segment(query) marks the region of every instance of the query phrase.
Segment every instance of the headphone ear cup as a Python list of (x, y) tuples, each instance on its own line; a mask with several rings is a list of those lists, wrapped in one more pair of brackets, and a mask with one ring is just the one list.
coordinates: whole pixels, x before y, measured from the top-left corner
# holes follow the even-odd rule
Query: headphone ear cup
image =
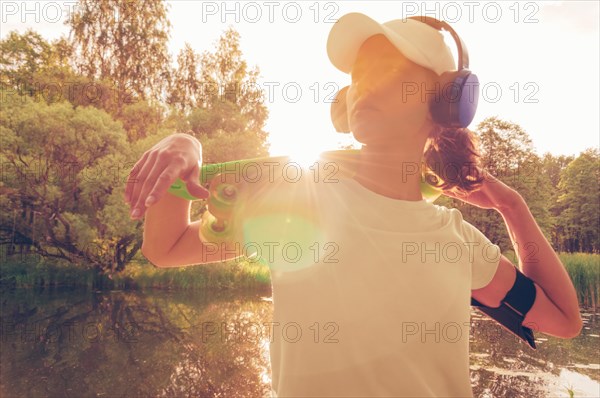
[(463, 69), (458, 71), (446, 72), (440, 77), (440, 95), (435, 97), (430, 103), (430, 110), (433, 120), (437, 123), (445, 127), (464, 128), (468, 126), (474, 118), (477, 107), (479, 95), (479, 82), (477, 76), (466, 69)]
[(459, 102), (453, 103), (452, 112), (454, 122), (457, 127), (466, 128), (472, 121), (475, 115), (477, 108), (479, 96), (479, 81), (476, 75), (467, 70), (463, 69), (460, 73), (457, 83), (461, 87), (460, 91)]
[(330, 113), (331, 119), (333, 124), (336, 131), (342, 133), (350, 133), (350, 129), (349, 125), (348, 116), (346, 96), (349, 86), (345, 86), (336, 94), (335, 98), (331, 104)]

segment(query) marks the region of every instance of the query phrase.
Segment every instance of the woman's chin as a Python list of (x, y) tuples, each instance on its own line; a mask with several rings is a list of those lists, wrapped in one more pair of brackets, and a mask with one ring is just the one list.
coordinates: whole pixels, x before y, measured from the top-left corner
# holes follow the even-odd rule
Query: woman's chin
[[(380, 121), (372, 121), (364, 120), (351, 120), (349, 126), (356, 140), (362, 144), (367, 145), (386, 145), (406, 144), (416, 139), (420, 134), (420, 128), (422, 128), (422, 122), (418, 127), (416, 122), (412, 126), (407, 123), (383, 123)], [(393, 125), (394, 129), (389, 127)]]
[(349, 124), (350, 128), (353, 133), (356, 140), (362, 143), (367, 140), (382, 133), (380, 124), (375, 120), (370, 120), (366, 118), (356, 119), (351, 119)]
[(355, 139), (362, 144), (367, 145), (379, 145), (387, 143), (390, 143), (398, 138), (393, 132), (383, 129), (375, 124), (361, 123), (352, 123), (350, 126)]

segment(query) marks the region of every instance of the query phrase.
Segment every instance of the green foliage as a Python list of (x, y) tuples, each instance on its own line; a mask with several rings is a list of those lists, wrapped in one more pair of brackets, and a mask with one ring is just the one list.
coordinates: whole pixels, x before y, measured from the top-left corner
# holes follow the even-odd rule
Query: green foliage
[(29, 29), (24, 34), (20, 34), (14, 31), (10, 32), (6, 38), (0, 42), (0, 84), (14, 88), (18, 87), (25, 92), (30, 89), (30, 84), (34, 73), (48, 68), (52, 63), (53, 58), (50, 44), (37, 33)]
[(76, 73), (69, 64), (73, 50), (66, 38), (61, 38), (51, 43), (47, 42), (38, 34), (30, 30), (25, 33), (10, 32), (7, 38), (0, 41), (0, 48), (3, 52), (0, 56), (0, 79), (4, 92), (3, 99), (10, 97), (28, 96), (37, 102), (44, 102), (51, 104), (62, 102), (70, 102), (74, 107), (81, 106), (92, 106), (106, 111), (112, 115), (116, 114), (122, 105), (129, 104), (133, 100), (123, 92), (116, 91), (113, 83), (108, 80), (94, 80)]
[(557, 214), (557, 226), (563, 238), (561, 244), (566, 251), (577, 251), (596, 252), (600, 251), (600, 240), (599, 221), (600, 207), (600, 153), (596, 147), (582, 152), (577, 158), (570, 162), (560, 175), (560, 180), (558, 185), (559, 195), (554, 209)]
[[(256, 86), (257, 70), (248, 72), (239, 49), (239, 35), (231, 29), (224, 34), (215, 53), (205, 53), (199, 57), (188, 44), (179, 58), (180, 70), (171, 73), (165, 50), (167, 31), (158, 31), (169, 24), (161, 1), (123, 3), (110, 0), (95, 2), (83, 0), (70, 21), (72, 42), (62, 38), (50, 43), (31, 30), (23, 34), (12, 32), (0, 44), (3, 51), (0, 66), (1, 83), (9, 92), (3, 98), (0, 127), (3, 143), (0, 159), (3, 167), (2, 193), (1, 242), (8, 245), (8, 253), (23, 250), (103, 272), (121, 271), (141, 247), (141, 225), (130, 221), (123, 197), (126, 177), (137, 159), (157, 142), (176, 131), (189, 131), (203, 142), (205, 161), (211, 162), (267, 155), (265, 124), (267, 110), (261, 102), (252, 100), (261, 92), (249, 90), (226, 91), (224, 95), (205, 96), (201, 83), (214, 83), (220, 87)], [(172, 73), (175, 78), (173, 87), (190, 87), (184, 97), (171, 96), (172, 105), (157, 102)]]
[(517, 170), (521, 167), (528, 161), (534, 153), (534, 149), (531, 140), (527, 134), (518, 124), (508, 121), (501, 120), (497, 117), (489, 117), (480, 123), (476, 129), (480, 143), (480, 148), (482, 155), (482, 164), (485, 170), (494, 175), (505, 175), (512, 171)]
[(199, 104), (202, 87), (198, 77), (200, 60), (198, 55), (187, 42), (184, 47), (180, 52), (177, 58), (178, 67), (175, 71), (172, 78), (166, 103), (174, 105), (180, 112), (187, 113), (192, 108)]
[(90, 107), (79, 107), (75, 109), (66, 102), (52, 104), (36, 101), (29, 96), (8, 99), (0, 114), (3, 142), (0, 154), (3, 167), (3, 183), (6, 197), (2, 204), (3, 241), (12, 240), (35, 247), (36, 251), (46, 256), (60, 258), (73, 263), (85, 262), (88, 267), (104, 270), (123, 267), (126, 260), (139, 249), (141, 236), (132, 224), (123, 223), (127, 213), (126, 205), (122, 201), (124, 185), (122, 168), (127, 158), (125, 132), (106, 112)]
[(549, 153), (545, 153), (543, 157), (542, 162), (540, 173), (547, 174), (551, 182), (554, 189), (553, 192), (556, 194), (560, 178), (560, 174), (565, 167), (576, 158), (573, 156), (567, 156), (563, 155), (555, 156)]
[(225, 289), (236, 290), (244, 289), (261, 290), (268, 290), (270, 286), (270, 275), (268, 266), (248, 261), (230, 262), (191, 267), (164, 269), (154, 267), (138, 253), (131, 261), (124, 271), (114, 275), (106, 274), (99, 275), (93, 270), (73, 264), (68, 264), (54, 260), (45, 260), (32, 254), (7, 256), (6, 248), (0, 248), (0, 254), (4, 260), (0, 269), (0, 287), (20, 288), (62, 286), (95, 288), (101, 286), (115, 289), (122, 288), (152, 289), (195, 290), (221, 290)]
[(600, 292), (600, 255), (587, 253), (559, 253), (559, 258), (564, 265), (573, 283), (578, 295), (579, 303), (586, 307), (595, 307), (599, 304)]
[(124, 128), (127, 132), (129, 141), (136, 141), (149, 135), (155, 135), (158, 131), (162, 121), (163, 121), (163, 110), (158, 106), (152, 105), (146, 101), (138, 101), (124, 106), (118, 118), (122, 123)]
[(131, 279), (140, 288), (185, 289), (195, 290), (218, 289), (266, 289), (270, 287), (270, 274), (267, 266), (247, 261), (239, 261), (204, 265), (191, 267), (164, 269), (158, 269), (150, 266), (147, 262), (139, 264), (135, 263), (130, 265), (124, 272), (114, 278), (117, 283), (125, 279)]
[[(7, 245), (9, 254), (18, 249), (104, 272), (121, 271), (139, 252), (141, 245), (141, 223), (131, 222), (123, 198), (126, 176), (142, 154), (163, 138), (177, 131), (190, 133), (201, 141), (205, 164), (268, 155), (267, 132), (263, 131), (268, 113), (258, 84), (259, 68), (249, 69), (242, 55), (239, 34), (231, 28), (227, 29), (211, 51), (199, 54), (188, 44), (178, 53), (177, 68), (172, 70), (166, 47), (170, 26), (164, 1), (82, 0), (68, 23), (71, 28), (70, 41), (63, 37), (50, 43), (31, 29), (24, 33), (10, 32), (0, 43), (0, 83), (5, 90), (0, 117), (2, 180), (0, 184), (0, 244)], [(588, 150), (577, 156), (536, 155), (530, 138), (518, 124), (493, 117), (483, 121), (476, 130), (480, 141), (484, 168), (517, 190), (526, 200), (542, 230), (557, 250), (598, 252), (600, 248), (598, 227), (600, 167), (598, 150)], [(466, 218), (509, 254), (512, 246), (499, 213), (464, 206), (450, 198), (442, 197), (437, 203), (460, 208)], [(191, 207), (193, 218), (202, 212), (201, 203)], [(217, 283), (219, 277), (205, 279), (207, 284)], [(177, 283), (188, 286), (191, 282), (184, 278)]]
[[(576, 158), (572, 156), (554, 156), (548, 153), (541, 157), (535, 153), (531, 140), (525, 131), (517, 124), (494, 117), (489, 117), (479, 124), (475, 132), (479, 141), (482, 165), (485, 171), (493, 175), (517, 191), (525, 200), (545, 236), (557, 251), (568, 251), (599, 252), (600, 239), (598, 228), (600, 209), (599, 197), (600, 189), (600, 163), (597, 149), (589, 149)], [(477, 227), (491, 240), (499, 245), (503, 251), (512, 250), (512, 244), (501, 215), (494, 210), (485, 210), (466, 205), (459, 201), (443, 198), (440, 204), (459, 208), (467, 220)]]
[[(551, 182), (547, 174), (541, 172), (542, 166), (542, 160), (535, 154), (531, 139), (520, 126), (512, 122), (502, 120), (496, 117), (490, 117), (480, 123), (475, 132), (479, 141), (481, 156), (481, 164), (485, 171), (491, 174), (519, 192), (526, 201), (539, 226), (547, 237), (551, 237), (550, 233), (553, 223), (552, 217), (548, 209), (552, 203)], [(452, 204), (460, 209), (466, 219), (481, 230), (490, 240), (498, 244), (504, 252), (512, 249), (512, 244), (501, 215), (494, 210), (484, 210), (463, 204), (451, 199)]]
[(180, 112), (186, 119), (186, 126), (203, 144), (205, 162), (210, 163), (268, 155), (266, 142), (267, 134), (263, 129), (268, 113), (262, 101), (263, 97), (257, 86), (258, 68), (248, 71), (239, 46), (240, 35), (230, 27), (219, 40), (214, 53), (206, 52), (200, 56), (187, 44), (178, 57), (178, 68), (174, 73), (167, 102)]
[(73, 40), (72, 44), (77, 57), (77, 67), (85, 77), (110, 81), (120, 90), (133, 94), (136, 98), (160, 100), (169, 78), (170, 57), (167, 50), (170, 25), (167, 15), (168, 3), (158, 0), (79, 0), (79, 4), (71, 15), (69, 21)]

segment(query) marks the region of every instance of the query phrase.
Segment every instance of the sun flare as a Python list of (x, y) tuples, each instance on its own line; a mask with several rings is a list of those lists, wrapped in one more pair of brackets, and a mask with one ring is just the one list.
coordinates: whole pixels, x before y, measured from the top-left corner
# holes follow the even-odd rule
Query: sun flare
[(296, 148), (295, 150), (289, 152), (290, 160), (295, 163), (299, 164), (303, 169), (306, 169), (318, 161), (320, 154), (324, 151), (317, 149)]

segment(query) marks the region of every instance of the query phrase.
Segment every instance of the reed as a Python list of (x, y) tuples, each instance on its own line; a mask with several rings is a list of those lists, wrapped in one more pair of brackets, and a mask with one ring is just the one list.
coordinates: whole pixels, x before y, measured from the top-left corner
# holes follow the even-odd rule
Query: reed
[[(582, 253), (572, 253), (560, 252), (558, 255), (569, 275), (577, 292), (580, 306), (595, 309), (599, 305), (600, 289), (600, 254)], [(502, 253), (514, 264), (519, 264), (514, 251), (507, 251)]]
[(0, 287), (5, 288), (42, 288), (65, 287), (80, 287), (84, 286), (97, 289), (106, 288), (111, 286), (110, 276), (97, 273), (95, 270), (78, 266), (62, 261), (56, 259), (46, 258), (33, 254), (23, 254), (7, 255), (6, 251), (6, 247), (0, 247)]
[(268, 267), (252, 261), (236, 261), (176, 268), (156, 268), (140, 254), (126, 266), (125, 270), (116, 274), (101, 274), (95, 270), (52, 259), (46, 259), (33, 255), (6, 255), (5, 248), (0, 248), (2, 259), (0, 267), (0, 288), (43, 288), (66, 287), (83, 287), (89, 289), (149, 289), (153, 288), (185, 290), (228, 289), (253, 289), (260, 290), (270, 287), (270, 275)]
[(559, 257), (564, 265), (570, 276), (578, 295), (580, 305), (584, 307), (590, 307), (595, 309), (599, 305), (600, 289), (600, 255), (587, 253), (559, 253)]
[[(139, 253), (123, 272), (111, 275), (101, 274), (94, 270), (50, 259), (45, 259), (34, 256), (6, 256), (5, 248), (0, 248), (2, 259), (0, 267), (0, 286), (24, 288), (47, 287), (86, 287), (92, 289), (165, 289), (188, 290), (228, 289), (259, 290), (270, 288), (270, 273), (268, 267), (259, 263), (246, 260), (175, 268), (155, 268)], [(560, 258), (572, 280), (576, 290), (582, 307), (597, 308), (600, 296), (600, 254), (578, 253), (558, 253)], [(517, 265), (516, 258), (513, 251), (502, 253)]]
[(141, 261), (128, 264), (125, 271), (112, 277), (117, 286), (122, 287), (129, 283), (130, 287), (147, 288), (203, 290), (210, 289), (262, 289), (270, 286), (270, 276), (268, 267), (263, 265), (247, 261), (235, 261), (176, 268), (156, 268), (146, 262)]

